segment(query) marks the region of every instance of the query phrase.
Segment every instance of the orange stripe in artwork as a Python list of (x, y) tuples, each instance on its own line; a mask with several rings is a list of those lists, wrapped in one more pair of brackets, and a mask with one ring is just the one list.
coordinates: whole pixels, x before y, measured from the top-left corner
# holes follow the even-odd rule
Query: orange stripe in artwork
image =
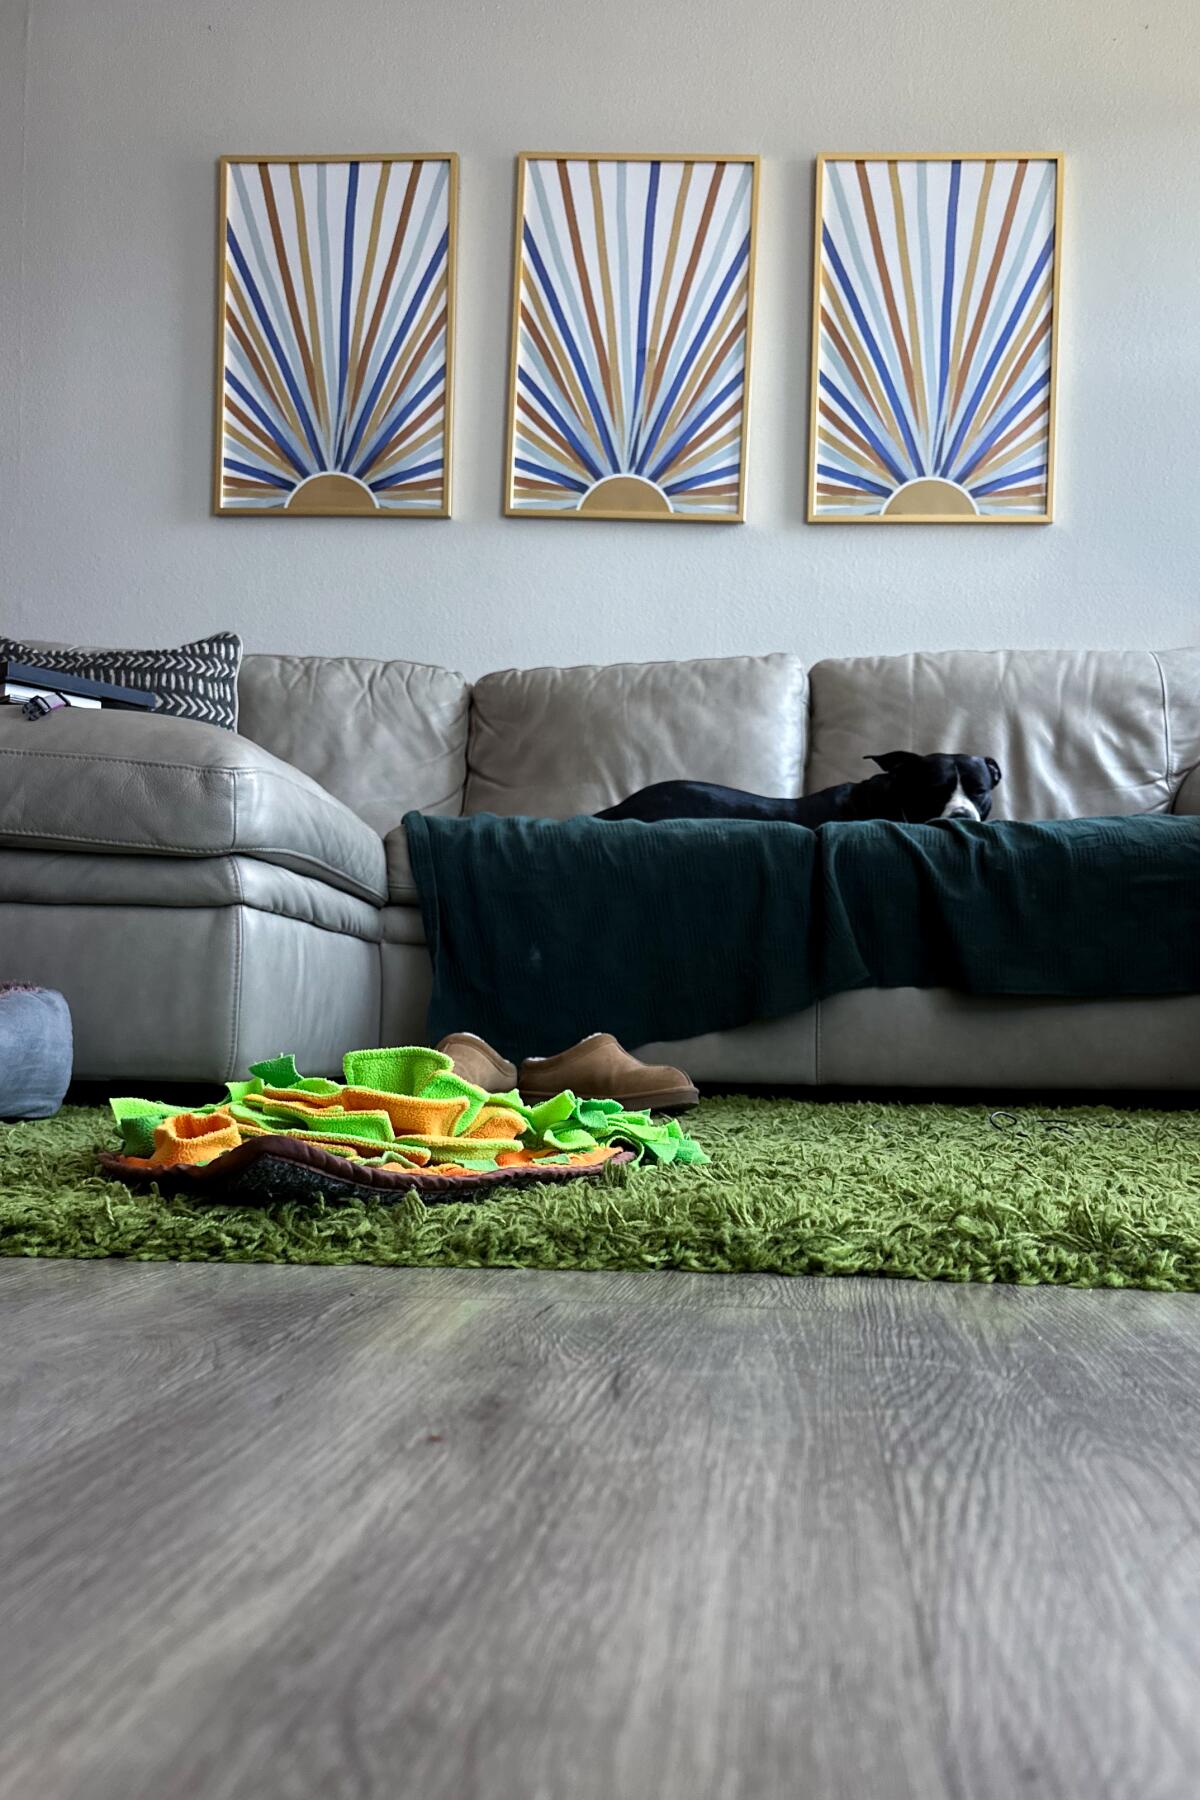
[(226, 420), (223, 427), (224, 435), (240, 445), (255, 456), (259, 461), (268, 463), (294, 482), (298, 478), (294, 469), (265, 445), (258, 437), (253, 437)]
[(405, 443), (407, 438), (444, 406), (444, 393), (439, 393), (416, 418), (406, 421), (404, 425), (381, 450), (370, 466), (370, 470), (379, 473), (388, 462), (397, 460), (397, 449)]
[(742, 311), (746, 295), (746, 284), (744, 280), (738, 284), (711, 336), (717, 341), (715, 347), (696, 363), (663, 428), (662, 437), (668, 437), (689, 410), (697, 393), (703, 390), (715, 370), (719, 368), (736, 341), (745, 334), (745, 318)]
[(858, 359), (828, 312), (822, 307), (821, 318), (822, 326), (850, 372), (859, 391), (859, 398), (872, 405), (886, 430), (890, 428), (891, 421), (890, 408), (886, 415), (880, 415), (878, 406), (874, 406), (874, 398)]
[(268, 494), (274, 496), (282, 496), (282, 490), (272, 484), (257, 482), (252, 480), (229, 476), (223, 476), (221, 485), (224, 490), (236, 490), (240, 492)]
[(657, 376), (662, 328), (667, 296), (674, 268), (694, 164), (683, 165), (683, 173), (673, 214), (650, 332), (645, 375), (648, 390), (652, 395), (657, 393), (658, 385)]
[(258, 164), (260, 179), (278, 266), (283, 284), (289, 312), (293, 324), (311, 399), (316, 407), (316, 382), (311, 350), (301, 317), (287, 251), (281, 228), (269, 166), (266, 162)]
[(917, 408), (916, 389), (910, 352), (901, 323), (885, 255), (865, 162), (860, 160), (855, 165), (876, 264), (880, 277), (881, 287), (906, 387), (915, 412)]
[(412, 166), (388, 258), (384, 268), (376, 301), (366, 333), (351, 393), (350, 413), (357, 403), (362, 381), (370, 361), (386, 303), (391, 291), (392, 282), (414, 201), (422, 164), (416, 161)]
[(1048, 410), (1048, 400), (1034, 414), (1029, 415), (1011, 428), (989, 453), (971, 472), (969, 479), (974, 484), (986, 479), (990, 471), (998, 465), (1022, 455), (1047, 439), (1045, 420)]
[(648, 416), (652, 408), (679, 329), (710, 225), (718, 194), (727, 165), (717, 162), (710, 181), (690, 254), (682, 278), (660, 353), (654, 384), (648, 392), (644, 410)]
[[(550, 319), (538, 288), (526, 264), (524, 274), (525, 290), (540, 330), (540, 335), (533, 337), (555, 373), (561, 393), (570, 396), (576, 422), (592, 441), (603, 463), (605, 455), (590, 409), (585, 400), (556, 327)], [(527, 314), (522, 310), (523, 320), (534, 336)]]
[(304, 200), (298, 164), (292, 163), (290, 169), (293, 204), (305, 298), (310, 342), (314, 349), (317, 384), (316, 398), (318, 411), (323, 428), (328, 432), (329, 424), (328, 398), (322, 357), (315, 353), (320, 343), (320, 330), (311, 261)]
[(825, 400), (821, 399), (818, 404), (820, 414), (836, 427), (839, 434), (858, 447), (881, 473), (888, 473), (885, 466), (879, 458), (868, 441), (844, 421), (840, 417)]
[(817, 494), (849, 500), (865, 504), (878, 504), (880, 496), (867, 494), (858, 489), (841, 487), (827, 483), (818, 483), (816, 488)]
[(1022, 160), (1017, 163), (998, 238), (958, 372), (950, 408), (950, 418), (956, 412), (965, 384), (1003, 261), (1028, 163)]
[(876, 414), (884, 424), (886, 432), (896, 446), (904, 442), (895, 415), (875, 374), (872, 363), (861, 341), (856, 327), (850, 318), (836, 286), (829, 277), (826, 269), (823, 273), (823, 292), (833, 310), (844, 339), (853, 351), (856, 365), (863, 374)]
[(986, 162), (977, 203), (971, 241), (960, 293), (950, 360), (951, 382), (952, 392), (961, 366), (961, 352), (966, 323), (979, 257), (988, 203), (995, 170), (994, 162)]
[[(381, 421), (386, 418), (407, 380), (416, 360), (412, 348), (404, 359), (397, 364), (388, 383), (377, 399), (362, 436), (369, 441)], [(410, 337), (419, 345), (427, 338), (426, 349), (433, 340), (429, 332), (429, 322), (438, 307), (444, 307), (447, 287), (447, 276), (444, 271), (432, 290)], [(445, 311), (439, 314), (433, 334), (445, 324)]]
[[(421, 358), (434, 343), (445, 327), (445, 312), (433, 321), (421, 342), (415, 347), (409, 360), (409, 368), (417, 366)], [(403, 390), (404, 382), (407, 378), (407, 369), (402, 374), (402, 378), (398, 380), (393, 391), (393, 397), (398, 397)], [(373, 463), (367, 467), (374, 467)]]
[(721, 437), (708, 443), (694, 454), (676, 465), (659, 477), (659, 485), (664, 485), (668, 479), (677, 480), (685, 475), (698, 464), (710, 456), (727, 449), (739, 442), (741, 435), (741, 428), (740, 424)]
[[(897, 163), (888, 163), (894, 217), (905, 297), (909, 339), (914, 368), (919, 371), (922, 365), (917, 310), (912, 276), (904, 206)], [(923, 430), (928, 431), (928, 421), (924, 383), (921, 379), (916, 386), (916, 400), (919, 422)]]
[[(386, 474), (393, 464), (414, 453), (440, 437), (443, 430), (443, 424), (440, 418), (430, 429), (402, 444), (394, 454), (380, 459), (374, 467), (374, 473), (376, 477)], [(436, 404), (440, 408), (441, 404), (440, 399)], [(423, 416), (428, 417), (428, 410)]]
[[(660, 471), (656, 477), (660, 485), (671, 475), (676, 475), (705, 457), (718, 447), (716, 443), (708, 441), (724, 426), (741, 414), (741, 402), (736, 398), (721, 414), (706, 423), (700, 434), (683, 445), (672, 462)], [(722, 444), (730, 442), (740, 434), (740, 425), (722, 440)]]
[(964, 455), (982, 435), (1020, 378), (1033, 355), (1052, 328), (1052, 313), (1047, 313), (1033, 332), (1034, 314), (1027, 320), (1020, 339), (1011, 347), (1009, 354), (995, 376), (963, 448)]
[(825, 428), (818, 428), (817, 436), (819, 441), (834, 449), (841, 455), (866, 471), (876, 475), (886, 472), (876, 456), (861, 453), (840, 440), (835, 433)]
[(282, 471), (292, 475), (296, 474), (293, 467), (280, 452), (277, 444), (257, 421), (242, 408), (227, 394), (225, 398), (225, 412), (239, 422), (259, 443), (262, 453), (270, 458)]
[(1045, 497), (1046, 487), (1044, 481), (1034, 485), (998, 491), (983, 497), (989, 505), (1005, 502), (1018, 497), (1029, 496)]
[(517, 394), (517, 409), (536, 426), (536, 434), (540, 436), (545, 447), (553, 449), (562, 457), (580, 474), (586, 476), (589, 472), (577, 453), (564, 436), (536, 410), (532, 402), (523, 394)]
[(362, 335), (367, 299), (373, 276), (378, 247), (387, 190), (393, 165), (383, 161), (373, 208), (351, 338), (350, 365), (353, 371), (351, 386), (351, 411), (360, 391), (365, 373), (365, 366), (362, 360)]
[(401, 493), (408, 494), (420, 492), (439, 492), (443, 486), (440, 478), (435, 477), (418, 481), (396, 483), (394, 487), (377, 496), (381, 504), (386, 504), (389, 497)]
[(579, 279), (579, 290), (598, 359), (602, 383), (609, 403), (610, 415), (615, 411), (611, 371), (593, 295), (591, 281), (584, 254), (566, 159), (558, 159), (557, 168), (573, 255)]
[(226, 310), (227, 327), (241, 346), (264, 392), (271, 395), (281, 416), (290, 424), (298, 443), (304, 443), (304, 434), (294, 406), (281, 378), (277, 376), (275, 362), (247, 308), (237, 284), (234, 280), (231, 285), (235, 301), (240, 305), (245, 321), (232, 306)]
[(610, 369), (615, 372), (613, 384), (616, 422), (619, 436), (624, 437), (625, 419), (620, 377), (616, 317), (608, 255), (603, 202), (598, 165), (593, 161), (589, 166), (594, 225), (600, 269), (602, 293), (605, 311), (605, 323)]

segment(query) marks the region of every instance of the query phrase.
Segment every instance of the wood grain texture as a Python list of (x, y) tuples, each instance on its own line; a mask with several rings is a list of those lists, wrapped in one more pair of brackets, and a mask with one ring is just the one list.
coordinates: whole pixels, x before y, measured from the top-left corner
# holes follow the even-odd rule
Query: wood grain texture
[(759, 1278), (9, 1262), (0, 1267), (0, 1619), (0, 1794), (7, 1800), (259, 1800), (419, 1795), (424, 1800), (901, 1800), (1010, 1800), (1021, 1793), (1085, 1800), (1191, 1800), (1200, 1755), (1200, 1309), (1194, 1297)]

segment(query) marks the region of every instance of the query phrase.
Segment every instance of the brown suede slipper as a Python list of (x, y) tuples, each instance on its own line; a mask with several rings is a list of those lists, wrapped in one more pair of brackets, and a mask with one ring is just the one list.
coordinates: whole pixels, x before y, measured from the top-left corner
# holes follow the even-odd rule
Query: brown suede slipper
[(629, 1110), (681, 1111), (699, 1104), (699, 1093), (685, 1072), (667, 1065), (647, 1065), (628, 1053), (610, 1033), (596, 1033), (554, 1056), (528, 1059), (519, 1067), (518, 1086), (526, 1102), (542, 1101), (567, 1088), (581, 1098), (613, 1098)]
[(455, 1073), (463, 1079), (490, 1093), (502, 1093), (512, 1091), (517, 1085), (517, 1071), (515, 1065), (505, 1059), (481, 1038), (472, 1033), (455, 1033), (447, 1036), (436, 1046), (437, 1050), (451, 1057)]

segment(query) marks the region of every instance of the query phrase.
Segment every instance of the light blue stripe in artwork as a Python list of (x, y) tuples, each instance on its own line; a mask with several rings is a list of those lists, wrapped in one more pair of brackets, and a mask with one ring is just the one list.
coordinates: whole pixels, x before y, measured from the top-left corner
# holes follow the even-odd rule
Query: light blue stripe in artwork
[[(746, 203), (752, 179), (752, 167), (744, 165), (736, 177), (723, 224), (702, 265), (698, 268), (689, 303), (683, 315), (659, 390), (673, 382), (680, 362), (692, 337), (696, 323), (705, 307), (714, 284), (719, 282), (725, 269), (729, 243), (736, 229), (747, 229), (749, 213)], [(722, 184), (730, 177), (728, 168)]]
[(993, 446), (1049, 383), (1049, 371), (1047, 367), (1024, 391), (1018, 400), (1012, 403), (976, 448), (971, 458), (952, 478), (963, 484)]
[(659, 483), (666, 492), (673, 492), (672, 483), (692, 475), (706, 476), (710, 478), (714, 469), (731, 463), (736, 474), (740, 463), (741, 449), (740, 436), (731, 444), (715, 449), (668, 481)]
[(411, 327), (428, 291), (448, 254), (448, 227), (440, 238), (412, 295), (407, 308), (387, 347), (374, 380), (360, 404), (357, 423), (340, 465), (346, 469), (354, 459), (375, 407), (401, 351), (406, 345)]
[(821, 364), (837, 375), (844, 390), (865, 415), (873, 421), (873, 427), (883, 435), (896, 456), (904, 455), (904, 444), (895, 442), (889, 426), (880, 418), (876, 404), (870, 393), (865, 391), (835, 345), (823, 333), (821, 345)]
[(922, 312), (922, 333), (923, 375), (928, 425), (925, 440), (927, 460), (933, 464), (933, 435), (936, 419), (937, 350), (934, 325), (933, 290), (933, 270), (928, 205), (928, 166), (923, 160), (916, 163), (918, 218), (918, 244), (920, 260), (920, 289)]
[(723, 388), (717, 391), (700, 409), (686, 420), (660, 459), (649, 472), (649, 480), (658, 481), (693, 436), (697, 434), (706, 421), (721, 409), (741, 387), (742, 374), (739, 370)]
[[(681, 448), (696, 430), (697, 419), (702, 409), (708, 408), (705, 417), (710, 417), (713, 410), (707, 406), (713, 394), (731, 382), (740, 382), (744, 375), (744, 341), (740, 340), (734, 344), (718, 366), (712, 370), (693, 396), (681, 422), (673, 434), (673, 444)], [(658, 467), (669, 467), (670, 453), (660, 454)]]
[(632, 336), (627, 206), (627, 164), (619, 160), (616, 166), (618, 266), (617, 273), (617, 307), (620, 323), (621, 391), (625, 422), (625, 435), (623, 444), (622, 467), (627, 469), (630, 465), (635, 420), (632, 398), (634, 360)]
[(867, 321), (857, 294), (847, 275), (829, 231), (826, 227), (823, 233), (825, 248), (840, 286), (854, 316), (868, 353), (874, 362), (902, 434), (915, 471), (919, 476), (925, 473), (905, 407)]
[(554, 317), (564, 344), (575, 370), (610, 463), (611, 472), (617, 472), (619, 465), (604, 407), (600, 401), (588, 370), (587, 361), (575, 339), (569, 325), (558, 293), (546, 267), (530, 225), (526, 222), (523, 228), (524, 245), (546, 301)]
[(1006, 272), (992, 298), (987, 317), (968, 370), (968, 379), (964, 386), (965, 393), (970, 391), (970, 377), (980, 362), (989, 354), (997, 324), (1005, 315), (1005, 310), (1026, 262), (1035, 232), (1045, 224), (1044, 210), (1056, 176), (1055, 164), (1048, 164), (1045, 169), (1030, 212), (1016, 247), (1005, 256)]
[(954, 464), (993, 373), (1024, 311), (1030, 296), (1053, 252), (1054, 235), (1051, 231), (994, 345), (968, 401), (961, 414), (952, 445), (938, 473), (943, 473)]
[(819, 384), (849, 421), (869, 443), (899, 485), (904, 484), (909, 478), (894, 459), (891, 451), (845, 394), (841, 392), (825, 373), (820, 373)]
[(384, 491), (433, 473), (441, 473), (443, 466), (442, 458), (438, 457), (401, 472), (395, 473), (368, 484), (372, 490)]
[(327, 180), (328, 166), (323, 163), (316, 165), (317, 221), (322, 317), (322, 343), (320, 347), (324, 371), (325, 387), (331, 417), (325, 445), (328, 467), (333, 459), (332, 397), (336, 391), (336, 367), (334, 357), (335, 335), (332, 295), (332, 280), (328, 210)]
[(312, 451), (320, 467), (322, 453), (300, 388), (232, 226), (227, 221), (226, 230), (228, 244), (243, 280), (250, 303), (258, 315), (265, 336), (275, 356), (281, 374), (291, 396)]
[(525, 370), (518, 368), (517, 375), (518, 383), (527, 391), (561, 435), (566, 439), (594, 480), (599, 480), (604, 472), (596, 462), (585, 442), (576, 432), (566, 417)]
[(224, 457), (223, 462), (224, 468), (236, 473), (290, 492), (297, 484), (273, 472), (230, 457)]
[[(640, 269), (633, 405), (635, 415), (641, 415), (643, 384), (648, 350), (647, 342), (649, 290), (652, 273), (654, 236), (661, 164), (654, 162), (650, 165), (649, 183), (643, 225), (641, 262)], [(641, 421), (639, 416), (638, 427), (634, 440), (634, 451), (640, 437)]]
[(715, 294), (662, 400), (638, 460), (637, 469), (640, 473), (657, 446), (661, 432), (695, 360), (708, 337), (732, 287), (748, 258), (750, 240), (748, 232)]
[[(557, 472), (556, 477), (565, 488), (570, 484), (584, 480), (576, 466), (555, 449), (536, 442), (518, 428), (515, 439), (514, 456), (523, 455), (527, 458)], [(593, 484), (585, 482), (585, 488)]]
[(890, 496), (891, 490), (861, 474), (847, 472), (829, 465), (817, 463), (817, 472), (825, 477), (859, 489), (864, 492), (886, 497)]
[(524, 473), (534, 475), (540, 479), (552, 482), (556, 485), (563, 485), (581, 494), (586, 493), (588, 489), (585, 483), (573, 477), (567, 477), (551, 469), (538, 464), (527, 458), (514, 458), (515, 467)]
[(439, 362), (438, 366), (422, 385), (413, 392), (408, 399), (390, 415), (353, 472), (360, 480), (372, 466), (377, 456), (403, 424), (444, 381), (445, 369)]
[(446, 191), (449, 177), (447, 163), (422, 165), (417, 192), (418, 198), (428, 170), (433, 170), (431, 190), (419, 225), (410, 245), (402, 246), (402, 255), (394, 278), (392, 295), (381, 321), (362, 385), (362, 393), (369, 391), (376, 379), (381, 361), (394, 334), (396, 323), (409, 298), (409, 290), (419, 268), (425, 268), (424, 259), (429, 238), (442, 211), (441, 200)]
[(691, 489), (713, 482), (720, 478), (736, 478), (738, 474), (738, 464), (732, 464), (715, 470), (708, 474), (690, 475), (685, 479), (668, 486), (664, 491), (670, 496), (684, 493)]
[[(440, 335), (425, 355), (410, 373), (397, 397), (397, 405), (387, 420), (375, 441), (378, 446), (376, 456), (385, 448), (395, 430), (422, 405), (445, 377), (444, 333)], [(374, 459), (369, 463), (364, 459), (354, 473), (361, 479), (365, 478), (365, 469), (376, 467)], [(408, 398), (416, 389), (418, 397), (415, 405), (408, 405)], [(402, 449), (397, 460), (401, 460), (411, 452)], [(420, 454), (429, 455), (429, 445), (424, 445)], [(444, 420), (437, 429), (444, 431)]]
[(302, 479), (314, 471), (309, 468), (287, 434), (276, 426), (270, 416), (259, 403), (252, 392), (227, 365), (225, 373), (226, 382), (242, 402), (252, 413)]
[(345, 436), (345, 404), (348, 375), (350, 298), (353, 278), (354, 249), (359, 163), (350, 162), (347, 195), (343, 225), (342, 266), (339, 312), (337, 419), (335, 454), (340, 465)]
[(271, 418), (274, 429), (284, 434), (303, 459), (305, 455), (304, 446), (296, 446), (292, 436), (290, 423), (280, 408), (273, 393), (263, 389), (258, 376), (237, 339), (231, 333), (227, 339), (225, 349), (225, 365), (227, 373), (231, 370), (239, 373), (247, 388), (255, 393), (264, 416)]
[[(577, 270), (567, 268), (554, 224), (554, 216), (549, 207), (541, 165), (535, 160), (525, 165), (537, 198), (545, 228), (537, 242), (546, 244), (549, 261), (557, 278), (557, 293), (563, 310), (570, 315), (576, 349), (586, 364), (588, 380), (584, 385), (590, 403), (601, 409), (601, 417), (596, 420), (598, 427), (604, 419), (601, 436), (609, 444), (613, 427), (605, 406), (600, 369), (579, 296)], [(525, 242), (533, 235), (528, 217), (524, 223)], [(614, 471), (620, 466), (614, 450), (612, 455)], [(582, 383), (583, 377), (577, 362), (576, 367)]]
[(957, 227), (957, 209), (961, 175), (961, 163), (956, 161), (952, 163), (946, 223), (942, 289), (941, 330), (935, 458), (940, 461), (946, 423), (944, 416), (951, 344), (951, 319), (954, 283), (954, 273)]
[[(829, 162), (825, 166), (842, 226), (843, 238), (850, 263), (857, 278), (857, 290), (870, 316), (875, 334), (885, 356), (889, 375), (897, 391), (903, 386), (903, 373), (892, 335), (891, 326), (883, 307), (879, 290), (879, 276), (873, 262), (868, 266), (863, 248), (860, 244), (851, 209), (843, 184), (843, 170), (837, 162)], [(836, 241), (827, 224), (825, 230), (831, 244)]]
[(1016, 471), (1006, 476), (991, 480), (969, 490), (973, 497), (977, 498), (1044, 477), (1046, 473), (1046, 465), (1043, 463)]
[[(259, 291), (259, 313), (265, 329), (268, 322), (263, 315), (263, 302), (269, 311), (271, 331), (267, 334), (274, 350), (277, 342), (283, 358), (276, 354), (282, 372), (285, 359), (292, 370), (302, 370), (303, 363), (297, 339), (274, 276), (274, 258), (267, 256), (257, 223), (254, 208), (244, 172), (246, 165), (231, 163), (229, 167), (242, 209), (242, 222), (247, 242), (253, 253), (257, 274), (256, 287)], [(239, 237), (239, 248), (243, 258), (239, 266), (244, 279), (250, 274), (249, 263)], [(321, 460), (323, 453), (319, 445), (313, 444), (320, 468), (329, 465)], [(232, 223), (227, 220), (227, 230), (233, 231)], [(306, 416), (301, 407), (301, 418)]]

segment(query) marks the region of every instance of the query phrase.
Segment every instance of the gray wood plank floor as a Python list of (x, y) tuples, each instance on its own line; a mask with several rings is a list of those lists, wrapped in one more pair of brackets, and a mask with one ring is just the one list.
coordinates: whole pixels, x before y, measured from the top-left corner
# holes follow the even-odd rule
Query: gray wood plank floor
[(1200, 1300), (1190, 1297), (753, 1278), (6, 1262), (0, 1269), (0, 1792), (6, 1800), (392, 1800), (900, 1800), (1193, 1800), (1200, 1788)]

